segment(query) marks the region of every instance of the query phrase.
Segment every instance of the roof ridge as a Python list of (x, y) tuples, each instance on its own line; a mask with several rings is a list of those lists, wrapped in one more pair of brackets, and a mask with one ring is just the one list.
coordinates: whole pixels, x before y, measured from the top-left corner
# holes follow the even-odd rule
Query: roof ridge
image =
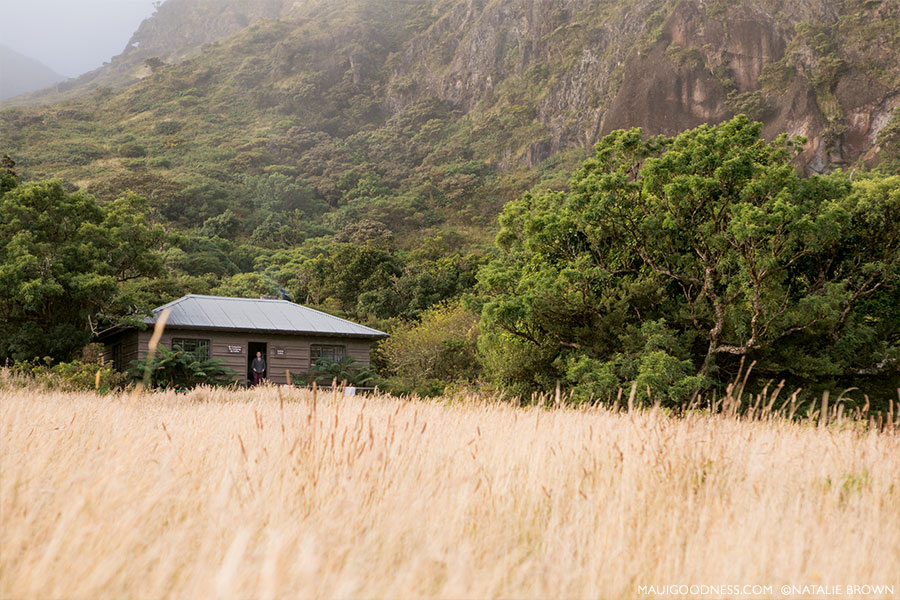
[(219, 301), (227, 300), (232, 301), (251, 302), (255, 303), (260, 302), (281, 303), (296, 307), (302, 310), (311, 312), (328, 318), (328, 320), (346, 324), (354, 328), (359, 328), (376, 335), (388, 335), (384, 332), (379, 330), (308, 306), (282, 299), (250, 298), (219, 296), (199, 294), (188, 294), (152, 310), (155, 319), (156, 313), (192, 298)]
[(297, 304), (287, 300), (278, 298), (254, 298), (232, 297), (197, 294), (189, 294), (179, 299), (182, 300), (190, 297), (201, 298), (207, 298), (219, 300), (233, 300), (242, 301), (265, 302), (287, 302), (293, 304)]

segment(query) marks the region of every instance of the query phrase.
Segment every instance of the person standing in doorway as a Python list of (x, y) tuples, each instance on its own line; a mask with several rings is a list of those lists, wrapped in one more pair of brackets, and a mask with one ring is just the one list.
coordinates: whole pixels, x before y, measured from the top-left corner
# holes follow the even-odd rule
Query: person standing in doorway
[(253, 386), (258, 385), (263, 380), (267, 366), (264, 358), (262, 358), (261, 352), (256, 352), (256, 358), (252, 362), (251, 366), (253, 378)]

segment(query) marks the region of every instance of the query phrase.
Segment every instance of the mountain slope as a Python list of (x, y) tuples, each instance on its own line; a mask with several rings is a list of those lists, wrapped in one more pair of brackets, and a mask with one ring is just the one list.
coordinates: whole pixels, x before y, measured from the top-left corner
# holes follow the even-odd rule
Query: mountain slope
[[(229, 208), (243, 223), (234, 235), (252, 237), (262, 225), (247, 197), (280, 178), (306, 192), (274, 212), (276, 220), (301, 210), (305, 236), (339, 233), (363, 219), (377, 223), (410, 242), (447, 227), (483, 239), (501, 205), (534, 185), (565, 188), (567, 176), (602, 134), (620, 127), (643, 126), (648, 134), (671, 134), (703, 122), (717, 122), (741, 111), (764, 121), (769, 137), (784, 132), (806, 136), (809, 141), (797, 165), (812, 172), (876, 164), (896, 152), (897, 110), (900, 100), (900, 6), (886, 0), (801, 0), (787, 4), (772, 0), (544, 0), (332, 1), (220, 3), (209, 0), (169, 0), (139, 31), (118, 64), (146, 64), (147, 76), (118, 91), (102, 88), (55, 106), (3, 110), (8, 148), (26, 177), (59, 175), (107, 199), (128, 188), (148, 196), (162, 218), (179, 227), (197, 227)], [(173, 49), (150, 68), (146, 60), (162, 54), (167, 45)], [(237, 35), (196, 48), (237, 28)]]
[(237, 33), (261, 19), (276, 18), (288, 10), (291, 3), (286, 0), (167, 0), (159, 5), (152, 17), (144, 20), (129, 41), (122, 53), (101, 67), (54, 87), (45, 89), (33, 88), (28, 91), (39, 90), (27, 96), (16, 99), (14, 105), (23, 105), (58, 102), (104, 88), (120, 88), (150, 75), (158, 65), (176, 63), (197, 52), (205, 44), (212, 43)]
[(21, 54), (5, 46), (0, 45), (0, 100), (10, 98), (47, 87), (67, 78), (55, 72), (50, 68), (36, 60)]

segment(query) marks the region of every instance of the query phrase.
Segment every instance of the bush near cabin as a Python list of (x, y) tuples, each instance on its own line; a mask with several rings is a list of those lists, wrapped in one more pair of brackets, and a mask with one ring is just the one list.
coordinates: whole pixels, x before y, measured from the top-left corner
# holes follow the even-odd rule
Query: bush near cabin
[(460, 301), (440, 304), (425, 311), (419, 320), (397, 324), (392, 329), (391, 336), (380, 344), (378, 350), (379, 356), (391, 376), (386, 383), (388, 389), (396, 393), (415, 393), (422, 396), (432, 396), (441, 395), (447, 386), (472, 384), (483, 375), (477, 352), (478, 324), (478, 315), (465, 308)]
[(318, 358), (314, 362), (308, 374), (291, 374), (292, 384), (330, 386), (335, 384), (359, 387), (375, 387), (381, 384), (381, 379), (375, 369), (370, 366), (361, 364), (354, 357), (345, 357), (338, 360), (332, 360), (325, 358)]
[(221, 386), (232, 384), (239, 380), (238, 375), (228, 368), (223, 366), (224, 362), (220, 359), (206, 358), (179, 348), (171, 350), (160, 345), (152, 357), (148, 356), (131, 362), (129, 374), (136, 382), (145, 382), (150, 388), (183, 390), (200, 385)]

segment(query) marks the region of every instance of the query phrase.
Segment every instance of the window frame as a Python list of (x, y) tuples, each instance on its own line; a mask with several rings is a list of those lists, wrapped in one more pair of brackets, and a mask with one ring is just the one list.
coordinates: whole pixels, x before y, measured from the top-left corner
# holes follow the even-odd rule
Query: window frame
[[(185, 352), (194, 354), (198, 360), (209, 360), (211, 357), (211, 340), (202, 338), (185, 338), (181, 337), (177, 338), (173, 337), (170, 344), (173, 352), (177, 347)], [(194, 345), (193, 349), (189, 349), (184, 346), (185, 342)], [(198, 353), (198, 350), (203, 350), (204, 352)]]
[[(345, 345), (333, 344), (310, 344), (310, 360), (311, 364), (315, 364), (317, 360), (324, 358), (332, 362), (338, 362), (346, 358), (347, 354)], [(328, 349), (332, 351), (330, 356), (322, 356), (322, 349)], [(340, 357), (336, 355), (340, 353)]]

